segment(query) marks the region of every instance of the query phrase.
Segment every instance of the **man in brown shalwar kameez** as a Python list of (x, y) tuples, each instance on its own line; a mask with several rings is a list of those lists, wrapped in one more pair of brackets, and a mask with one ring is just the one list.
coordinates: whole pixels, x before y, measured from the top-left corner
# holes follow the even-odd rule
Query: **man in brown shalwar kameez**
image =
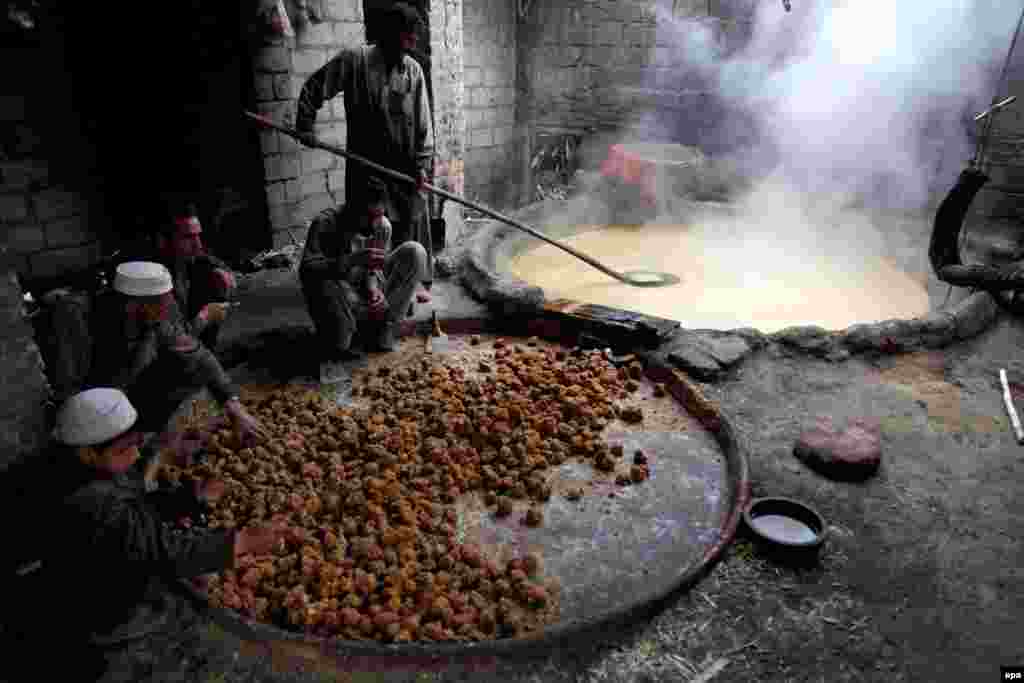
[[(429, 100), (423, 68), (407, 53), (415, 47), (421, 18), (416, 10), (404, 3), (397, 3), (385, 16), (379, 44), (344, 49), (307, 80), (297, 102), (296, 129), (311, 135), (316, 115), (324, 102), (343, 92), (347, 126), (347, 148), (353, 152), (426, 183), (433, 166), (434, 141)], [(392, 269), (389, 263), (369, 263), (361, 253), (359, 236), (370, 238), (364, 246), (378, 251), (380, 218), (386, 218), (392, 228), (391, 241), (396, 251), (386, 255), (386, 262), (407, 243), (419, 243), (427, 256), (417, 279), (431, 281), (432, 261), (430, 222), (425, 194), (420, 187), (378, 175), (352, 161), (346, 168), (345, 205), (339, 209), (329, 209), (313, 220), (310, 230), (318, 239), (308, 240), (303, 262), (328, 259), (340, 267), (328, 273), (321, 268), (300, 270), (304, 292), (321, 341), (331, 350), (347, 352), (356, 320), (342, 311), (352, 309), (339, 293), (338, 282), (352, 284), (352, 293), (367, 303), (371, 314), (387, 294), (387, 281), (397, 278), (365, 277), (349, 272), (356, 263), (381, 274)], [(312, 247), (330, 242), (342, 245), (344, 254), (309, 253)], [(389, 311), (384, 322), (393, 324), (396, 311)], [(430, 300), (423, 291), (419, 300)], [(378, 320), (384, 314), (376, 310)]]

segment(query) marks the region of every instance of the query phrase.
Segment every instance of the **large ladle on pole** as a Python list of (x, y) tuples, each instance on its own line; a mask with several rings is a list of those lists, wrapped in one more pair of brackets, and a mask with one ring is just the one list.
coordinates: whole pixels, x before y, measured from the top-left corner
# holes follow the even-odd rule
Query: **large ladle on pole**
[[(429, 184), (424, 184), (424, 189), (445, 198), (476, 210), (488, 216), (525, 232), (566, 252), (620, 282), (637, 287), (664, 287), (679, 283), (680, 279), (675, 275), (653, 271), (633, 271), (619, 272), (576, 250), (518, 221), (465, 198)], [(364, 165), (383, 175), (415, 185), (418, 181), (410, 176), (383, 166), (343, 148), (300, 133), (294, 129), (274, 123), (266, 117), (246, 111), (245, 114), (262, 126), (285, 134), (310, 147), (323, 149)]]

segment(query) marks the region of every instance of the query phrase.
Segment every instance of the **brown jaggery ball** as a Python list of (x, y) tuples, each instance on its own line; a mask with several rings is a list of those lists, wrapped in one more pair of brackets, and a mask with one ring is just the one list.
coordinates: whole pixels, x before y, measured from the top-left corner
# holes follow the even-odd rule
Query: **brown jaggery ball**
[(635, 380), (631, 379), (626, 381), (625, 386), (626, 390), (631, 393), (637, 391), (639, 388), (639, 384)]
[(613, 457), (619, 458), (624, 455), (624, 449), (623, 444), (619, 443), (611, 446), (610, 451)]
[(642, 379), (643, 375), (643, 369), (642, 365), (638, 362), (633, 362), (628, 367), (628, 374), (630, 378), (634, 380), (638, 380)]
[(480, 344), (481, 343), (481, 339), (479, 335), (472, 335), (470, 338), (470, 344), (474, 346), (476, 346)]
[(624, 408), (620, 412), (620, 418), (627, 423), (634, 424), (642, 422), (644, 418), (642, 408), (635, 406), (629, 406)]
[(510, 515), (514, 512), (514, 506), (511, 499), (503, 496), (499, 498), (496, 513), (498, 517), (506, 517)]
[(543, 522), (543, 514), (540, 508), (534, 507), (528, 510), (525, 518), (525, 522), (527, 526), (535, 527), (540, 526)]
[(662, 383), (657, 383), (654, 387), (653, 395), (658, 398), (666, 397), (667, 393), (666, 386)]
[(599, 471), (606, 472), (612, 472), (615, 468), (615, 461), (606, 453), (601, 453), (597, 458), (595, 462), (595, 466)]

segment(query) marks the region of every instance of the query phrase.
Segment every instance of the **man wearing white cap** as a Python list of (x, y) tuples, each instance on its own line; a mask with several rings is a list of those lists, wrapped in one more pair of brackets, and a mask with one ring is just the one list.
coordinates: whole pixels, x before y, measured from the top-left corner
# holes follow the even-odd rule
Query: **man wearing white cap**
[(203, 502), (214, 503), (224, 492), (223, 482), (204, 482), (158, 502), (159, 494), (147, 493), (138, 467), (140, 435), (135, 429), (138, 414), (124, 393), (114, 388), (96, 388), (71, 396), (60, 409), (55, 430), (54, 469), (46, 490), (38, 493), (53, 502), (40, 522), (44, 528), (38, 546), (42, 551), (42, 568), (30, 574), (16, 598), (25, 604), (6, 606), (17, 609), (26, 646), (17, 653), (30, 658), (34, 677), (47, 681), (40, 670), (49, 660), (56, 668), (74, 672), (72, 680), (96, 680), (104, 673), (103, 647), (150, 633), (166, 623), (166, 599), (161, 581), (189, 578), (233, 568), (239, 556), (270, 554), (283, 537), (284, 529), (270, 527), (178, 533), (163, 524)]
[(154, 262), (128, 262), (118, 266), (114, 284), (114, 292), (98, 305), (95, 318), (94, 357), (90, 386), (110, 386), (123, 389), (141, 414), (140, 430), (161, 433), (180, 404), (204, 386), (222, 404), (238, 435), (246, 442), (265, 436), (262, 425), (247, 412), (238, 399), (238, 389), (212, 352), (188, 333), (173, 295), (173, 283), (167, 267)]

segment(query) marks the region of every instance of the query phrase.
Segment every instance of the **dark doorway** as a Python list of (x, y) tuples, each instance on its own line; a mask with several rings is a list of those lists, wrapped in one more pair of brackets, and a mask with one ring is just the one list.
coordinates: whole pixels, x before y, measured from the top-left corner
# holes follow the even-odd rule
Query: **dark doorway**
[(96, 175), (112, 232), (124, 243), (144, 237), (165, 216), (168, 204), (186, 198), (198, 206), (208, 247), (228, 261), (239, 261), (245, 253), (269, 247), (271, 240), (263, 181), (264, 171), (258, 133), (244, 121), (241, 111), (255, 106), (251, 45), (246, 39), (246, 28), (252, 21), (245, 3), (187, 1), (174, 3), (148, 3), (130, 13), (114, 3), (65, 3), (68, 69), (72, 79), (76, 109), (97, 148)]

